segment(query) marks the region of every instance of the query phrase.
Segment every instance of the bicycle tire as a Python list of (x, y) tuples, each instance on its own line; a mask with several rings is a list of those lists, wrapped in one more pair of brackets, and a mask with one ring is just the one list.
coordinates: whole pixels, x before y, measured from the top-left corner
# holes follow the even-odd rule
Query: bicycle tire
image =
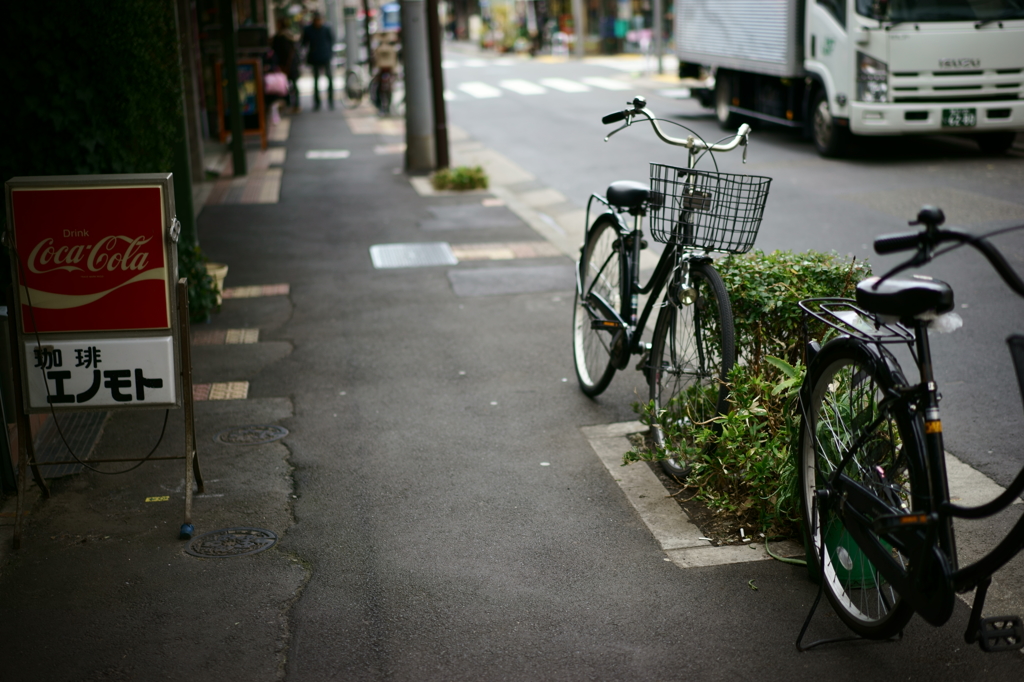
[[(915, 612), (874, 567), (842, 524), (835, 506), (819, 500), (814, 494), (853, 444), (878, 417), (884, 417), (843, 471), (859, 484), (879, 495), (896, 508), (912, 509), (916, 501), (914, 482), (922, 479), (911, 468), (923, 449), (919, 430), (909, 409), (878, 410), (878, 401), (887, 390), (906, 383), (894, 358), (885, 351), (875, 351), (859, 341), (847, 338), (830, 342), (817, 354), (809, 369), (809, 381), (802, 396), (803, 413), (798, 454), (798, 481), (810, 566), (824, 583), (825, 592), (839, 618), (860, 637), (883, 640), (899, 633)], [(907, 566), (910, 561), (888, 543), (893, 557)]]
[(625, 343), (625, 333), (622, 329), (617, 332), (593, 329), (591, 325), (592, 317), (584, 300), (592, 292), (600, 297), (612, 310), (621, 311), (624, 298), (623, 288), (627, 283), (625, 259), (620, 250), (621, 233), (615, 217), (605, 214), (598, 217), (588, 232), (578, 266), (581, 289), (576, 292), (573, 323), (574, 329), (573, 339), (574, 361), (577, 376), (582, 392), (591, 397), (597, 396), (607, 388), (616, 370), (613, 360), (613, 347), (619, 343)]
[[(692, 289), (687, 296), (667, 295), (656, 324), (647, 368), (650, 396), (656, 415), (664, 414), (663, 419), (675, 419), (677, 424), (706, 425), (720, 433), (721, 425), (714, 418), (729, 411), (727, 376), (736, 361), (733, 319), (730, 300), (721, 277), (709, 262), (692, 262), (690, 266), (690, 281)], [(660, 463), (667, 474), (681, 479), (688, 475), (691, 465), (683, 459), (669, 458)], [(650, 431), (656, 447), (665, 447), (667, 437), (656, 419)], [(670, 295), (675, 282), (669, 282)]]
[(365, 93), (360, 76), (354, 71), (348, 70), (345, 75), (345, 79), (341, 91), (341, 102), (344, 107), (350, 109), (358, 107), (361, 103)]

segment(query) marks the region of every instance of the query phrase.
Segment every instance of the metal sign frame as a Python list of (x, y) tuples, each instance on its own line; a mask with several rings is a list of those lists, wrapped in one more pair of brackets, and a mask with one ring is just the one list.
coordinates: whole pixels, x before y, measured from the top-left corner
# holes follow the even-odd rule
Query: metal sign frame
[[(15, 372), (15, 398), (19, 436), (18, 495), (13, 547), (20, 548), (21, 525), (29, 467), (45, 499), (51, 494), (38, 466), (73, 462), (36, 462), (28, 416), (29, 412), (56, 414), (60, 412), (126, 409), (184, 409), (185, 435), (185, 454), (176, 456), (87, 460), (91, 463), (178, 459), (185, 459), (184, 519), (179, 532), (180, 539), (190, 539), (195, 531), (191, 516), (193, 489), (203, 494), (204, 486), (196, 446), (192, 387), (187, 280), (178, 278), (176, 245), (180, 228), (175, 213), (172, 173), (140, 174), (22, 177), (11, 178), (5, 185), (7, 205), (7, 230), (2, 240), (9, 249), (14, 287), (18, 300), (11, 330), (12, 358), (18, 368)], [(120, 328), (77, 331), (37, 331), (37, 318), (23, 319), (25, 308), (31, 306), (30, 294), (23, 292), (22, 271), (26, 254), (19, 250), (17, 216), (13, 198), (20, 192), (42, 192), (60, 190), (120, 189), (155, 188), (159, 190), (161, 245), (165, 265), (162, 276), (152, 268), (141, 271), (140, 276), (121, 283), (117, 288), (148, 279), (162, 279), (166, 305), (164, 321), (154, 327), (139, 329)], [(117, 404), (119, 390), (131, 384), (130, 372), (115, 370), (116, 376), (105, 373), (115, 403), (87, 404), (91, 397), (82, 401), (53, 403), (42, 359), (47, 342), (51, 348), (68, 341), (140, 342), (151, 345), (167, 339), (170, 334), (170, 381), (174, 386), (173, 400), (145, 402), (138, 391), (152, 388), (139, 368), (135, 370), (135, 391), (140, 400), (130, 400), (128, 395), (120, 394), (124, 402)], [(47, 406), (33, 408), (28, 394), (29, 380), (29, 348), (25, 344), (34, 344), (39, 352), (36, 356), (47, 388)], [(82, 307), (69, 304), (85, 300), (78, 294), (59, 293), (50, 297), (53, 309)], [(51, 246), (44, 257), (57, 265), (68, 265), (72, 251)], [(85, 392), (98, 391), (100, 372), (95, 368), (93, 386)], [(132, 255), (126, 250), (118, 262), (122, 264)], [(148, 301), (158, 300), (151, 286)], [(87, 247), (82, 246), (75, 256), (82, 258)], [(110, 293), (111, 289), (98, 294), (98, 301)], [(141, 270), (145, 259), (133, 263)], [(90, 246), (92, 257), (99, 245)]]

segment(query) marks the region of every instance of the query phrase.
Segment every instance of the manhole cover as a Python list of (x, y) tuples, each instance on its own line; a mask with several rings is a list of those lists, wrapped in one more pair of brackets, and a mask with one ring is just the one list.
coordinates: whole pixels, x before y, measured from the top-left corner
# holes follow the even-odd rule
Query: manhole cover
[(272, 546), (277, 540), (277, 535), (268, 530), (253, 528), (228, 528), (207, 533), (191, 540), (186, 549), (187, 553), (194, 556), (206, 558), (222, 558), (246, 555), (260, 552)]
[(215, 441), (228, 444), (247, 445), (263, 444), (277, 440), (289, 434), (286, 428), (276, 425), (247, 425), (228, 429), (217, 434)]

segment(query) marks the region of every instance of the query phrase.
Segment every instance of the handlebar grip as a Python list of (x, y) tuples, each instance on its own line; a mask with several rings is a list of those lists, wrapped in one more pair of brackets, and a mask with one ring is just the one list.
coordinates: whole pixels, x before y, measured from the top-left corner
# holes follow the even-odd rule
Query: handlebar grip
[(900, 233), (881, 236), (874, 241), (874, 248), (876, 253), (881, 254), (885, 254), (915, 249), (920, 245), (924, 233), (920, 232), (915, 232), (911, 233)]
[(626, 111), (618, 111), (613, 113), (606, 115), (602, 118), (602, 124), (609, 124), (617, 122), (626, 119)]

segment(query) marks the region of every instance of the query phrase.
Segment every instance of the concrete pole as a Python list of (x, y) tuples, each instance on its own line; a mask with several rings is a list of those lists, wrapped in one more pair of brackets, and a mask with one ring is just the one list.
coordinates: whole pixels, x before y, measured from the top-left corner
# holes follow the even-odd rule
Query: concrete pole
[(585, 55), (586, 14), (583, 0), (572, 0), (573, 27), (575, 38), (575, 47), (574, 51), (575, 57), (582, 59)]
[(405, 72), (406, 108), (406, 169), (413, 172), (434, 170), (436, 166), (435, 149), (426, 7), (425, 0), (402, 0), (402, 35)]
[(228, 109), (231, 132), (231, 146), (233, 154), (233, 172), (236, 177), (245, 176), (247, 171), (243, 125), (239, 97), (236, 50), (237, 46), (236, 23), (234, 5), (231, 0), (220, 0), (219, 11), (222, 37), (224, 78), (227, 82), (226, 105)]
[(663, 35), (664, 13), (663, 0), (653, 0), (653, 25), (654, 49), (657, 61), (657, 72), (659, 75), (664, 73), (663, 66)]
[(358, 72), (359, 54), (359, 38), (358, 34), (357, 7), (353, 4), (344, 6), (344, 22), (345, 40), (346, 48), (345, 52), (346, 60), (346, 77), (342, 84), (342, 90), (347, 86), (347, 73), (349, 70)]
[(438, 0), (426, 0), (428, 33), (429, 37), (431, 82), (434, 121), (435, 127), (435, 138), (436, 168), (449, 168), (449, 150), (447, 124), (446, 104), (444, 100), (444, 84), (442, 64), (442, 44), (443, 40), (440, 26)]

